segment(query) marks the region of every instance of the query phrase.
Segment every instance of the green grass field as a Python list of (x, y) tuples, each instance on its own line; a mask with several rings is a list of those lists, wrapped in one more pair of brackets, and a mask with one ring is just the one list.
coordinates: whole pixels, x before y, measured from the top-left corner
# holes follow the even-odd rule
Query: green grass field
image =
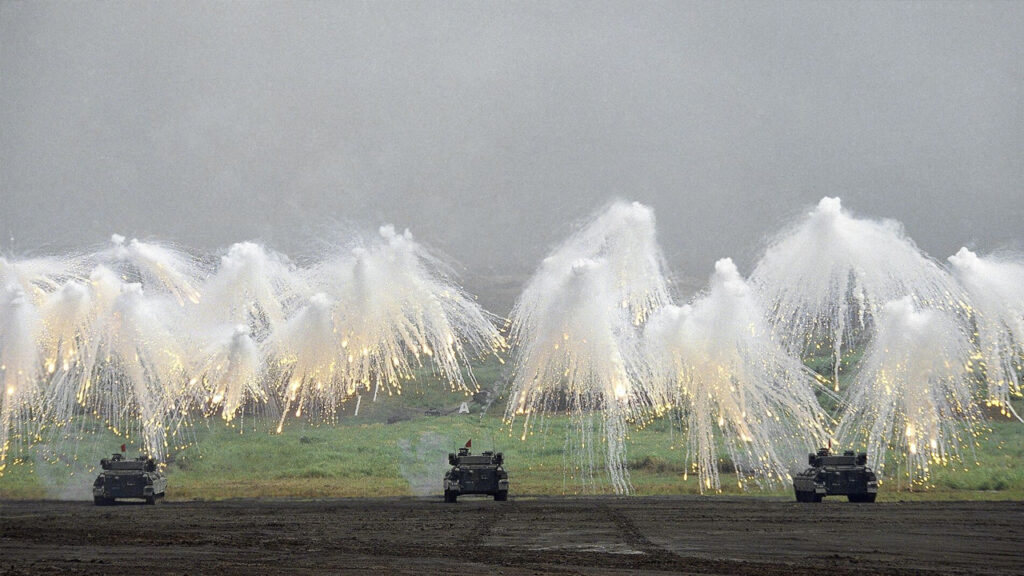
[[(578, 459), (570, 456), (569, 432), (576, 429), (567, 417), (551, 417), (524, 440), (519, 422), (511, 429), (501, 421), (505, 398), (496, 397), (486, 415), (472, 397), (447, 391), (442, 385), (424, 374), (425, 386), (409, 386), (403, 394), (373, 401), (365, 395), (355, 416), (355, 401), (345, 404), (335, 424), (317, 424), (295, 418), (286, 421), (282, 433), (276, 434), (277, 419), (268, 414), (226, 424), (218, 418), (196, 419), (189, 447), (173, 452), (167, 466), (169, 499), (216, 499), (242, 497), (365, 497), (439, 494), (448, 454), (472, 438), (474, 451), (493, 449), (504, 452), (514, 494), (550, 494), (611, 493), (603, 472), (600, 444), (594, 446), (595, 465), (592, 477), (575, 467)], [(991, 430), (967, 462), (933, 469), (929, 487), (911, 490), (893, 479), (882, 486), (881, 500), (1024, 499), (1024, 424), (1008, 420), (989, 421)], [(26, 450), (23, 463), (9, 466), (0, 480), (0, 498), (87, 498), (99, 459), (118, 448), (124, 440), (107, 431), (61, 445)], [(682, 436), (663, 419), (629, 435), (628, 460), (635, 495), (700, 493), (695, 473), (684, 479)], [(722, 472), (722, 493), (791, 497), (788, 485), (762, 491), (755, 485), (741, 491), (733, 474)], [(490, 388), (500, 377), (500, 366), (484, 365), (475, 371), (483, 388)], [(453, 413), (464, 400), (470, 403), (472, 414)], [(432, 408), (442, 415), (425, 415)], [(731, 468), (725, 460), (722, 471)]]

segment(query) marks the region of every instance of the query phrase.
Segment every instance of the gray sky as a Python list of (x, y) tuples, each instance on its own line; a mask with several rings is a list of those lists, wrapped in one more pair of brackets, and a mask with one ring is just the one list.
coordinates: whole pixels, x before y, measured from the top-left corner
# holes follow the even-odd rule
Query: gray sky
[(716, 2), (388, 3), (0, 2), (0, 249), (17, 253), (36, 253), (103, 244), (113, 231), (210, 250), (252, 238), (295, 256), (342, 223), (369, 229), (390, 222), (457, 261), (468, 288), (499, 313), (542, 257), (596, 209), (617, 197), (645, 202), (656, 209), (660, 242), (682, 286), (702, 286), (717, 257), (732, 256), (747, 274), (768, 236), (826, 195), (838, 196), (857, 214), (898, 218), (921, 248), (942, 261), (963, 244), (983, 252), (1024, 246), (1024, 3), (724, 3)]

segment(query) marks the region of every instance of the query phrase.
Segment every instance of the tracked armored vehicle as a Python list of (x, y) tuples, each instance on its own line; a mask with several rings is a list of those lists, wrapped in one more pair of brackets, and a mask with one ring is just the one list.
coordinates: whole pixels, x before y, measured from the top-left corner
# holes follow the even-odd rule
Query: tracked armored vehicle
[(95, 481), (93, 487), (94, 501), (95, 505), (111, 505), (118, 499), (128, 498), (135, 499), (143, 499), (148, 504), (155, 504), (156, 499), (164, 496), (167, 482), (165, 476), (159, 471), (155, 460), (144, 456), (129, 460), (123, 458), (122, 454), (114, 453), (110, 459), (105, 458), (101, 460), (102, 471)]
[(492, 495), (496, 501), (503, 501), (507, 500), (509, 484), (507, 472), (503, 468), (503, 454), (486, 451), (479, 455), (472, 455), (468, 447), (458, 449), (458, 453), (449, 453), (449, 464), (453, 466), (444, 476), (444, 492), (445, 502), (454, 503), (460, 495), (469, 494), (477, 494)]
[(856, 454), (852, 451), (846, 451), (841, 455), (831, 455), (829, 448), (820, 448), (817, 454), (808, 454), (808, 463), (810, 467), (793, 478), (795, 495), (798, 502), (821, 502), (823, 497), (831, 495), (846, 495), (850, 502), (875, 502), (878, 488), (877, 476), (867, 465), (867, 453)]

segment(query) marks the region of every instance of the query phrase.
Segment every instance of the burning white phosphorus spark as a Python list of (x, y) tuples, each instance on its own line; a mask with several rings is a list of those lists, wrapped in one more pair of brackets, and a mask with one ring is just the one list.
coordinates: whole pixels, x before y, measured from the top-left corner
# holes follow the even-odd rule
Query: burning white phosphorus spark
[(826, 197), (795, 227), (781, 234), (768, 248), (751, 276), (750, 283), (762, 294), (775, 330), (786, 346), (795, 353), (818, 357), (823, 347), (832, 353), (834, 387), (838, 391), (840, 362), (844, 348), (860, 347), (868, 342), (874, 330), (875, 317), (884, 303), (908, 295), (922, 308), (957, 310), (963, 300), (960, 289), (950, 275), (920, 251), (904, 233), (897, 222), (889, 220), (877, 221), (854, 218), (841, 208), (840, 199)]
[(200, 301), (200, 295), (196, 287), (201, 271), (198, 261), (185, 253), (163, 246), (133, 239), (126, 244), (124, 236), (114, 234), (111, 238), (112, 247), (97, 254), (98, 261), (119, 274), (121, 281), (140, 284), (155, 294), (170, 293), (182, 307), (188, 302), (195, 304)]
[(109, 269), (100, 265), (91, 274), (87, 288), (77, 284), (69, 284), (55, 294), (45, 309), (48, 313), (47, 326), (52, 330), (47, 339), (57, 345), (47, 351), (47, 364), (54, 367), (50, 385), (58, 421), (71, 425), (74, 406), (82, 406), (104, 421), (116, 432), (141, 436), (142, 447), (154, 457), (163, 457), (166, 449), (167, 428), (175, 429), (180, 422), (174, 422), (191, 407), (199, 405), (196, 388), (191, 386), (186, 376), (187, 354), (183, 337), (173, 327), (185, 325), (183, 309), (167, 296), (147, 295), (140, 284), (123, 282)]
[(797, 468), (808, 447), (819, 445), (826, 438), (825, 419), (812, 390), (815, 381), (811, 372), (774, 340), (762, 310), (730, 258), (717, 261), (708, 292), (686, 307), (668, 306), (652, 316), (645, 330), (644, 341), (656, 402), (660, 410), (677, 410), (686, 429), (688, 466), (698, 471), (700, 490), (719, 490), (719, 443), (725, 447), (735, 467), (740, 487), (751, 478), (759, 484), (776, 485), (789, 479), (789, 470)]
[(279, 338), (273, 338), (272, 348), (277, 359), (278, 379), (284, 388), (285, 416), (292, 407), (297, 415), (312, 409), (332, 419), (339, 403), (362, 389), (400, 394), (402, 381), (412, 380), (420, 368), (427, 366), (452, 388), (469, 392), (477, 388), (469, 367), (470, 358), (503, 350), (504, 342), (488, 314), (451, 280), (440, 261), (414, 241), (408, 230), (399, 235), (390, 225), (379, 228), (379, 237), (315, 267), (309, 274), (309, 284), (316, 292), (282, 330)]
[(48, 296), (43, 307), (46, 330), (42, 343), (49, 379), (48, 393), (56, 422), (65, 426), (85, 426), (84, 420), (74, 418), (78, 405), (105, 422), (111, 429), (130, 438), (138, 435), (143, 448), (153, 456), (162, 457), (167, 449), (167, 433), (177, 433), (188, 410), (201, 404), (199, 387), (185, 375), (194, 346), (190, 343), (188, 314), (200, 298), (196, 287), (202, 268), (189, 256), (165, 247), (133, 240), (126, 244), (124, 238), (115, 234), (112, 247), (81, 260), (94, 266), (86, 281), (71, 280)]
[(1024, 259), (1009, 257), (979, 257), (965, 247), (958, 252), (949, 258), (954, 276), (969, 294), (975, 329), (975, 338), (980, 354), (974, 359), (981, 363), (987, 379), (989, 403), (1000, 407), (1003, 413), (1021, 419), (1009, 402), (1010, 397), (1022, 397), (1021, 379), (1024, 374), (1024, 293)]
[(45, 333), (45, 328), (39, 308), (53, 291), (57, 290), (61, 282), (73, 276), (73, 263), (72, 259), (40, 258), (15, 261), (0, 257), (0, 474), (4, 471), (11, 448), (12, 439), (32, 440), (49, 415), (43, 383), (46, 377), (39, 345)]
[(260, 245), (244, 242), (233, 245), (221, 260), (219, 269), (204, 286), (202, 302), (194, 309), (196, 330), (202, 339), (200, 361), (194, 372), (202, 378), (211, 410), (218, 410), (226, 421), (232, 420), (246, 402), (265, 403), (270, 396), (264, 385), (263, 355), (258, 346), (284, 327), (287, 307), (294, 308), (308, 292), (305, 281), (283, 255), (268, 251)]
[(245, 242), (233, 245), (221, 259), (219, 268), (203, 287), (203, 298), (198, 310), (203, 325), (226, 325), (243, 324), (249, 326), (252, 338), (260, 343), (285, 324), (287, 307), (295, 308), (295, 303), (310, 295), (305, 281), (283, 255), (270, 251), (255, 243)]
[[(843, 445), (864, 445), (880, 477), (891, 462), (906, 469), (904, 473), (913, 483), (926, 479), (931, 465), (945, 465), (950, 459), (959, 458), (961, 449), (973, 443), (979, 414), (972, 397), (974, 378), (965, 365), (971, 353), (969, 341), (962, 332), (962, 327), (947, 313), (937, 310), (918, 310), (910, 296), (883, 305), (877, 318), (877, 335), (868, 347), (855, 381), (844, 393), (838, 435)], [(889, 451), (897, 453), (887, 459)]]
[(258, 346), (251, 337), (250, 328), (245, 325), (236, 325), (230, 333), (225, 332), (212, 340), (205, 352), (206, 364), (201, 371), (205, 376), (206, 383), (210, 390), (209, 402), (212, 408), (220, 408), (221, 417), (226, 421), (231, 421), (246, 403), (265, 403), (270, 396), (264, 386), (262, 363), (262, 356)]
[(583, 476), (592, 478), (593, 442), (587, 442), (592, 414), (600, 414), (606, 450), (605, 465), (615, 492), (623, 493), (631, 489), (625, 459), (627, 424), (650, 404), (647, 390), (641, 388), (633, 375), (638, 361), (637, 334), (639, 327), (653, 311), (669, 302), (662, 258), (656, 242), (653, 212), (642, 204), (617, 202), (609, 207), (546, 258), (528, 284), (512, 312), (512, 340), (516, 350), (515, 372), (505, 418), (510, 424), (522, 415), (525, 440), (534, 416), (565, 411), (575, 419), (579, 430), (577, 463)]
[(37, 310), (19, 285), (11, 283), (0, 292), (0, 474), (6, 466), (7, 457), (11, 447), (11, 434), (19, 437), (29, 431), (25, 428), (31, 421), (31, 409), (39, 406), (41, 394), (39, 369), (40, 365), (36, 343), (40, 335), (42, 326)]

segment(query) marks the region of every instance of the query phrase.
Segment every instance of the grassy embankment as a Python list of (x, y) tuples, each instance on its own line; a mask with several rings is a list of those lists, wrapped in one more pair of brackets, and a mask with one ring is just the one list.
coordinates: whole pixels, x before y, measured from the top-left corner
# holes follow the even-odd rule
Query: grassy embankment
[[(599, 461), (595, 469), (596, 483), (584, 484), (574, 475), (572, 458), (565, 458), (567, 433), (574, 425), (565, 417), (548, 418), (545, 427), (522, 441), (519, 423), (510, 430), (501, 420), (504, 398), (497, 398), (486, 415), (465, 395), (445, 391), (437, 381), (424, 386), (409, 386), (403, 395), (372, 402), (364, 395), (358, 416), (354, 415), (355, 401), (345, 405), (337, 424), (317, 425), (301, 420), (287, 421), (281, 434), (274, 433), (276, 419), (266, 417), (246, 420), (244, 426), (215, 419), (201, 420), (195, 425), (196, 444), (174, 454), (168, 468), (170, 499), (253, 497), (362, 497), (440, 494), (440, 482), (447, 465), (447, 454), (472, 437), (474, 451), (494, 449), (504, 452), (515, 494), (610, 493)], [(968, 463), (934, 468), (929, 489), (909, 491), (893, 479), (884, 484), (880, 500), (943, 499), (1024, 499), (1024, 424), (1010, 420), (990, 421), (991, 430)], [(0, 498), (88, 498), (95, 465), (101, 456), (115, 449), (123, 441), (111, 434), (81, 442), (77, 448), (78, 462), (52, 465), (37, 456), (20, 465), (10, 466), (0, 481)], [(637, 495), (700, 493), (695, 473), (683, 480), (682, 436), (666, 421), (658, 421), (629, 435), (628, 458), (632, 483)], [(790, 497), (789, 488), (740, 490), (726, 460), (721, 478), (723, 493)], [(501, 376), (496, 366), (482, 366), (476, 371), (482, 386), (488, 387)], [(469, 400), (474, 414), (446, 413)], [(426, 409), (439, 409), (441, 416), (424, 415)], [(73, 453), (69, 446), (55, 452)], [(594, 453), (600, 459), (601, 445)]]

